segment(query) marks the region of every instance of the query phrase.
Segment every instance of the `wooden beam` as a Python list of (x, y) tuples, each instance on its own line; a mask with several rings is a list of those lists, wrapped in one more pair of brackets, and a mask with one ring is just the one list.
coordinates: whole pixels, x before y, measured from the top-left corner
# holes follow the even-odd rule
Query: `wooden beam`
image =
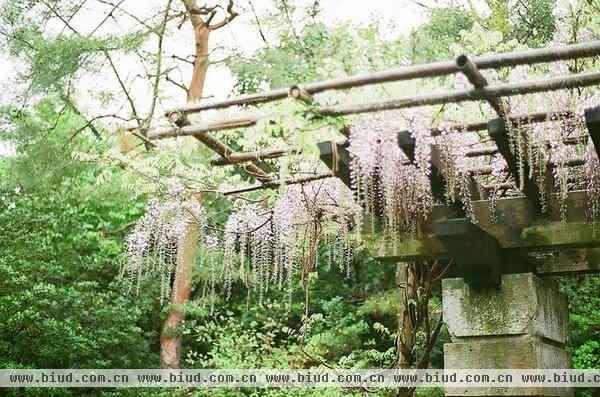
[(508, 132), (506, 126), (506, 122), (503, 118), (499, 118), (490, 121), (488, 124), (488, 133), (497, 146), (499, 152), (505, 160), (508, 166), (509, 173), (517, 184), (519, 184), (521, 172), (523, 176), (524, 184), (522, 188), (523, 193), (539, 212), (541, 212), (541, 206), (540, 191), (536, 183), (529, 178), (530, 166), (527, 162), (525, 156), (521, 159), (522, 163), (519, 168), (517, 156), (510, 148)]
[(397, 132), (397, 141), (398, 145), (403, 152), (411, 163), (415, 161), (415, 156), (416, 140), (414, 136), (412, 136), (411, 131), (401, 131)]
[(196, 125), (186, 125), (175, 128), (166, 128), (149, 131), (147, 137), (151, 140), (177, 137), (182, 136), (195, 136), (210, 132), (240, 128), (244, 128), (252, 126), (256, 124), (259, 118), (246, 118), (242, 119), (235, 119), (221, 122), (207, 123)]
[(285, 149), (268, 149), (260, 151), (250, 152), (238, 152), (231, 154), (226, 158), (220, 157), (221, 156), (215, 157), (210, 160), (211, 165), (218, 166), (237, 164), (254, 160), (259, 161), (266, 159), (272, 159), (290, 155), (299, 154), (299, 149), (287, 148)]
[[(481, 73), (477, 66), (467, 57), (469, 56), (463, 54), (456, 58), (456, 63), (461, 72), (465, 75), (471, 84), (477, 89), (482, 89), (488, 85), (488, 81)], [(497, 114), (502, 117), (510, 112), (508, 104), (502, 98), (487, 98), (487, 101)]]
[(591, 273), (600, 272), (600, 248), (591, 248), (585, 249), (566, 250), (555, 253), (537, 265), (537, 274), (557, 275), (573, 273)]
[[(442, 171), (443, 167), (441, 149), (436, 145), (432, 145), (431, 149), (430, 170), (430, 186), (433, 197), (443, 203), (446, 201), (445, 194), (446, 186), (446, 182), (443, 176)], [(463, 213), (462, 207), (457, 203), (452, 203), (452, 205), (459, 213)]]
[[(491, 155), (498, 153), (498, 148), (491, 146), (478, 149), (470, 150), (465, 153), (465, 157), (475, 157)], [(570, 145), (585, 144), (590, 137), (587, 135), (580, 135), (578, 136), (564, 138), (562, 141), (563, 144), (570, 146)], [(543, 142), (548, 150), (552, 149), (550, 141)]]
[(317, 144), (320, 154), (321, 161), (331, 170), (333, 175), (341, 179), (344, 184), (350, 187), (351, 186), (350, 163), (350, 155), (348, 151), (349, 142), (347, 141), (341, 143), (334, 141), (325, 141)]
[(600, 159), (600, 106), (598, 107), (585, 109), (585, 119), (589, 134), (595, 147), (595, 149), (599, 159)]
[(388, 100), (360, 103), (318, 107), (316, 111), (324, 115), (335, 116), (379, 112), (389, 110), (450, 103), (459, 103), (468, 101), (487, 100), (494, 98), (505, 97), (588, 86), (600, 84), (600, 72), (591, 72), (530, 81), (490, 85), (485, 88), (438, 93), (396, 98)]
[[(485, 167), (471, 168), (466, 171), (476, 175), (487, 175), (491, 174), (493, 170), (491, 166), (483, 166)], [(563, 166), (580, 166), (585, 164), (585, 157), (579, 156), (570, 159), (564, 162)], [(552, 167), (554, 167), (562, 163), (552, 161), (548, 164)], [(509, 171), (508, 166), (503, 168), (503, 171)]]
[[(528, 201), (524, 198), (498, 199), (495, 211), (495, 222), (491, 221), (490, 201), (473, 201), (473, 211), (479, 227), (498, 241), (502, 249), (519, 253), (543, 250), (557, 250), (579, 248), (591, 248), (600, 247), (600, 233), (594, 233), (593, 229), (586, 221), (586, 191), (569, 192), (566, 202), (568, 223), (561, 222), (561, 205), (556, 194), (551, 195), (548, 199), (547, 219), (540, 220)], [(434, 222), (458, 217), (456, 210), (446, 205), (433, 206), (426, 223), (422, 226), (422, 239), (405, 238), (399, 241), (376, 230), (369, 230), (370, 224), (365, 224), (363, 238), (372, 256), (378, 259), (399, 261), (403, 260), (422, 259), (449, 258), (451, 255), (443, 243), (435, 234)]]
[[(310, 94), (331, 90), (345, 89), (381, 83), (429, 77), (439, 77), (460, 72), (454, 60), (433, 63), (407, 66), (391, 70), (327, 80), (307, 84), (301, 87)], [(473, 58), (472, 62), (480, 69), (495, 69), (503, 67), (588, 57), (600, 54), (600, 41), (592, 41), (584, 43), (557, 47), (544, 48), (515, 52), (482, 56)], [(174, 112), (192, 113), (212, 109), (226, 108), (232, 106), (246, 105), (262, 103), (287, 98), (289, 90), (285, 88), (281, 88), (270, 91), (258, 93), (219, 101), (205, 102), (197, 104), (191, 104), (167, 111), (167, 115)]]
[[(247, 186), (219, 192), (225, 196), (232, 195), (267, 189), (277, 189), (282, 185), (282, 181), (276, 180), (274, 181), (272, 180), (264, 183), (251, 185)], [(293, 178), (288, 179), (283, 182), (284, 185), (289, 185), (306, 183), (310, 182), (335, 177), (330, 173), (321, 173), (317, 174), (303, 177)]]
[[(445, 182), (442, 173), (442, 166), (441, 153), (440, 148), (436, 145), (431, 146), (430, 179), (430, 183), (432, 195), (434, 198), (441, 202), (445, 202)], [(415, 156), (416, 140), (410, 131), (401, 131), (397, 133), (397, 141), (399, 146), (412, 164), (415, 160)]]

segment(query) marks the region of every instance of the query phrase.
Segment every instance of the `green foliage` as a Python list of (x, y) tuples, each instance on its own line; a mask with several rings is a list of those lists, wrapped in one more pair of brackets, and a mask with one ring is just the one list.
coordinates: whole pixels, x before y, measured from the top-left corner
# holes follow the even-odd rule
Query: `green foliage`
[(454, 7), (447, 7), (445, 8), (434, 8), (430, 10), (429, 20), (423, 25), (412, 35), (411, 39), (413, 43), (411, 63), (418, 63), (431, 62), (441, 60), (450, 59), (455, 55), (449, 49), (460, 40), (460, 33), (465, 30), (470, 30), (474, 23), (473, 14), (469, 11)]
[(554, 12), (556, 8), (557, 4), (556, 0), (531, 0), (527, 1), (495, 0), (486, 0), (487, 4), (492, 11), (486, 22), (491, 30), (495, 30), (501, 32), (506, 40), (515, 39), (520, 43), (524, 44), (531, 47), (540, 47), (551, 41), (556, 31), (556, 24)]
[[(148, 343), (159, 326), (151, 313), (157, 309), (152, 300), (142, 296), (138, 306), (123, 291), (115, 277), (118, 273), (122, 247), (122, 233), (117, 230), (139, 216), (143, 207), (121, 188), (118, 176), (103, 185), (96, 185), (97, 166), (70, 163), (68, 153), (51, 152), (64, 144), (71, 126), (79, 121), (66, 113), (56, 114), (48, 102), (42, 103), (35, 114), (22, 114), (12, 120), (17, 136), (21, 136), (18, 157), (4, 162), (0, 171), (4, 184), (0, 191), (0, 250), (4, 253), (0, 259), (0, 353), (0, 367), (64, 368), (133, 368), (153, 366), (159, 361)], [(38, 127), (46, 123), (57, 124), (50, 132)]]
[(600, 327), (600, 313), (598, 309), (600, 306), (600, 278), (598, 275), (585, 275), (576, 277), (563, 277), (560, 284), (563, 291), (566, 293), (569, 300), (569, 314), (571, 334), (568, 348), (572, 355), (573, 364), (574, 368), (600, 368)]
[(267, 88), (283, 87), (347, 75), (397, 66), (405, 50), (405, 42), (384, 40), (379, 26), (375, 23), (364, 27), (342, 24), (332, 28), (321, 23), (312, 21), (304, 26), (297, 36), (288, 29), (281, 30), (276, 45), (269, 46), (247, 58), (234, 57), (227, 64), (237, 78), (236, 89), (239, 93), (255, 92)]
[(85, 71), (95, 72), (98, 56), (111, 51), (131, 52), (139, 49), (146, 39), (149, 33), (141, 28), (122, 35), (86, 35), (74, 32), (71, 25), (59, 32), (46, 28), (47, 21), (60, 15), (76, 14), (81, 6), (76, 2), (47, 1), (42, 3), (35, 1), (16, 2), (4, 1), (0, 8), (0, 25), (7, 40), (7, 49), (10, 54), (23, 60), (27, 69), (20, 77), (28, 86), (30, 90), (43, 93), (63, 93), (67, 87)]

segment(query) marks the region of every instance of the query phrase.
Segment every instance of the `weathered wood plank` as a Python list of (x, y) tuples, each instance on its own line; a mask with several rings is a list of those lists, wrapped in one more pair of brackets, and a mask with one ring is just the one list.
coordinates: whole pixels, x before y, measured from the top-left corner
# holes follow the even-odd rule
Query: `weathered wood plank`
[(508, 166), (509, 173), (517, 183), (520, 179), (521, 171), (524, 176), (524, 181), (523, 192), (528, 199), (535, 207), (539, 211), (541, 210), (540, 191), (536, 183), (528, 177), (530, 166), (524, 159), (520, 169), (517, 157), (511, 150), (509, 142), (508, 131), (506, 125), (506, 120), (499, 118), (490, 121), (488, 124), (488, 131), (489, 135), (495, 143), (499, 152), (505, 160)]
[[(430, 180), (431, 190), (433, 197), (442, 202), (445, 201), (444, 193), (445, 189), (445, 183), (441, 173), (442, 165), (440, 148), (434, 145), (431, 147)], [(416, 138), (408, 131), (401, 131), (397, 133), (397, 141), (399, 146), (411, 163), (415, 161)]]
[[(592, 227), (586, 223), (585, 210), (585, 192), (570, 192), (566, 201), (568, 222), (561, 222), (560, 203), (555, 196), (549, 198), (547, 220), (539, 221), (525, 198), (499, 199), (496, 210), (496, 223), (490, 221), (490, 201), (481, 201), (473, 202), (473, 211), (478, 222), (477, 226), (495, 238), (503, 249), (516, 251), (557, 250), (563, 249), (600, 247), (600, 233), (594, 233)], [(421, 232), (422, 238), (416, 239), (408, 238), (397, 243), (386, 237), (379, 231), (365, 230), (363, 237), (367, 247), (373, 256), (382, 260), (397, 260), (447, 258), (451, 256), (440, 239), (434, 235), (433, 222), (457, 217), (456, 211), (448, 206), (435, 206)]]
[(541, 262), (537, 266), (537, 274), (557, 275), (573, 273), (585, 273), (600, 272), (600, 248), (592, 248), (588, 249), (578, 249), (561, 251)]

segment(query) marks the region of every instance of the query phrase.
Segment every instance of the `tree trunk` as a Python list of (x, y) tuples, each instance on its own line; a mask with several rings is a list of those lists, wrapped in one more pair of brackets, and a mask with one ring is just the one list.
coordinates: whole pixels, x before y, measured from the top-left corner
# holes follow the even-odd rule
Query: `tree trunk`
[[(185, 238), (178, 251), (175, 282), (171, 296), (169, 312), (163, 326), (161, 336), (161, 349), (160, 364), (161, 368), (180, 368), (181, 332), (181, 326), (184, 318), (183, 305), (189, 301), (191, 289), (194, 262), (196, 257), (198, 230), (197, 224), (190, 224)], [(208, 59), (209, 51), (208, 47), (210, 32), (226, 25), (232, 21), (238, 14), (232, 9), (234, 1), (230, 0), (227, 9), (228, 16), (219, 23), (211, 25), (210, 21), (214, 16), (215, 7), (206, 13), (207, 18), (204, 22), (200, 16), (202, 7), (198, 7), (195, 0), (183, 0), (194, 31), (195, 45), (195, 57), (192, 78), (187, 91), (187, 98), (188, 102), (198, 101), (202, 98), (209, 64)]]
[(197, 245), (198, 227), (194, 222), (188, 228), (188, 233), (178, 248), (176, 273), (172, 291), (170, 305), (168, 314), (164, 322), (160, 340), (161, 345), (160, 364), (160, 368), (172, 368), (176, 369), (180, 368), (181, 326), (184, 318), (183, 305), (188, 302), (190, 296), (192, 281), (193, 266), (195, 261)]
[(211, 29), (206, 26), (200, 25), (194, 27), (195, 45), (195, 58), (192, 79), (189, 86), (188, 93), (188, 102), (198, 101), (202, 98), (208, 66), (208, 44)]
[[(399, 309), (398, 318), (398, 350), (397, 365), (399, 369), (409, 369), (414, 362), (414, 348), (416, 343), (417, 321), (416, 305), (417, 297), (416, 295), (417, 291), (416, 286), (415, 267), (414, 263), (399, 262), (396, 268), (396, 283), (403, 291), (403, 302)], [(406, 388), (397, 389), (395, 395), (399, 397), (411, 397), (414, 393), (414, 388)]]

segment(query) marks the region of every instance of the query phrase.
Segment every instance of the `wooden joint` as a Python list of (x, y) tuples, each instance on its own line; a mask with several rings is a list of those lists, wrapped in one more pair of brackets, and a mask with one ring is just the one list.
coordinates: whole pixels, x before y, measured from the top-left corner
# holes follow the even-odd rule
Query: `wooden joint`
[(398, 145), (407, 157), (411, 163), (415, 161), (415, 157), (416, 139), (412, 135), (410, 131), (401, 131), (397, 133), (397, 139)]
[(168, 118), (170, 122), (174, 125), (178, 127), (182, 127), (186, 126), (191, 125), (191, 123), (188, 118), (186, 113), (185, 113), (181, 111), (175, 111), (168, 114)]
[[(518, 186), (519, 184), (521, 173), (523, 173), (524, 185), (521, 191), (540, 213), (541, 211), (541, 205), (540, 190), (536, 183), (529, 178), (529, 165), (525, 158), (521, 159), (522, 163), (519, 166), (517, 155), (511, 150), (509, 141), (508, 132), (506, 125), (506, 121), (502, 118), (498, 118), (488, 122), (488, 133), (497, 146), (499, 152), (503, 157), (507, 164), (509, 172)], [(548, 178), (551, 174), (546, 170)]]
[(313, 103), (313, 99), (311, 95), (305, 90), (299, 86), (295, 85), (295, 86), (290, 87), (289, 92), (290, 96), (297, 101), (301, 102), (305, 104), (311, 104)]
[[(488, 85), (488, 81), (483, 75), (475, 64), (471, 61), (467, 55), (464, 54), (457, 57), (455, 61), (458, 68), (467, 78), (474, 88), (479, 89), (483, 89)], [(486, 98), (487, 101), (499, 116), (502, 117), (506, 114), (509, 113), (507, 104), (500, 98)]]
[(501, 268), (504, 256), (499, 241), (464, 217), (437, 221), (434, 225), (434, 231), (450, 255), (455, 261), (455, 269), (466, 282), (475, 286), (500, 286)]

